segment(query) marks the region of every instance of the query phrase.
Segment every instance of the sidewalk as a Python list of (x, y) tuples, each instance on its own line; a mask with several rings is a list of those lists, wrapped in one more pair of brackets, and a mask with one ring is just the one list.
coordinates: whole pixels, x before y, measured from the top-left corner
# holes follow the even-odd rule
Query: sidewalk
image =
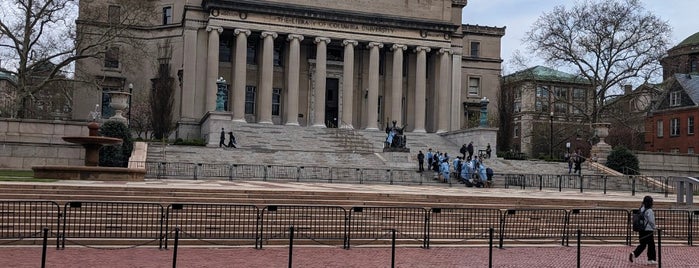
[[(173, 267), (173, 258), (174, 250), (159, 250), (155, 248), (140, 248), (117, 250), (94, 249), (81, 247), (62, 250), (51, 248), (47, 250), (47, 267), (97, 268), (102, 267)], [(178, 248), (177, 267), (244, 267), (248, 268), (289, 267), (289, 249), (285, 247), (266, 247), (261, 250), (250, 248), (187, 248)], [(391, 248), (353, 248), (349, 250), (326, 247), (294, 247), (292, 267), (314, 268), (335, 267), (391, 267)], [(488, 267), (488, 248), (470, 248), (433, 248), (429, 249), (411, 248), (397, 248), (395, 258), (395, 267), (440, 267)], [(577, 247), (565, 247), (559, 246), (545, 247), (513, 247), (502, 249), (493, 248), (493, 267), (577, 267)], [(634, 249), (628, 246), (596, 246), (581, 248), (581, 267), (648, 267), (644, 255), (636, 259), (634, 263), (628, 263), (628, 253)], [(0, 257), (3, 261), (2, 267), (40, 267), (41, 259), (41, 247), (10, 247), (0, 249)], [(686, 246), (667, 246), (662, 249), (662, 267), (699, 267), (699, 248)]]

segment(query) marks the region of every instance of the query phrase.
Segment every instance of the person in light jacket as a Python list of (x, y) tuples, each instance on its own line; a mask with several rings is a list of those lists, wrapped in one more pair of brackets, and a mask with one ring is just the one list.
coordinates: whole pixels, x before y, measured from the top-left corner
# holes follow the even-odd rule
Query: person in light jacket
[(645, 220), (646, 225), (644, 230), (639, 232), (639, 239), (640, 243), (633, 252), (629, 253), (629, 261), (633, 262), (635, 258), (639, 257), (647, 247), (648, 248), (647, 253), (648, 264), (653, 265), (657, 264), (656, 259), (656, 251), (654, 241), (654, 232), (656, 228), (654, 213), (652, 209), (653, 205), (653, 198), (650, 196), (645, 196), (643, 200), (642, 205), (639, 211), (643, 216)]

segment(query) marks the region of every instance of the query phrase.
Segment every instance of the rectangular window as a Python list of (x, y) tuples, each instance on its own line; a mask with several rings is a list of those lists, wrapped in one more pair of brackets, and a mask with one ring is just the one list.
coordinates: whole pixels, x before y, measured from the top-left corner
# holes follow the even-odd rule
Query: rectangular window
[(110, 5), (108, 8), (108, 23), (113, 24), (119, 24), (120, 22), (120, 6), (114, 5)]
[(255, 44), (255, 42), (248, 42), (247, 50), (246, 63), (250, 65), (256, 65), (257, 61), (257, 48)]
[(695, 117), (692, 116), (688, 117), (688, 123), (687, 134), (690, 135), (694, 134), (694, 118)]
[(681, 93), (680, 91), (670, 92), (670, 106), (679, 106), (681, 102)]
[(573, 101), (579, 102), (584, 102), (585, 100), (585, 90), (581, 88), (574, 88), (573, 91)]
[(172, 23), (172, 18), (173, 16), (172, 11), (172, 7), (170, 6), (166, 6), (168, 7), (163, 7), (162, 11), (163, 11), (162, 15), (163, 15), (162, 21), (163, 25), (173, 24)]
[(519, 137), (520, 135), (520, 127), (519, 123), (516, 123), (514, 127), (514, 133), (513, 133), (515, 138)]
[(469, 77), (469, 84), (468, 95), (473, 96), (478, 96), (480, 92), (480, 78)]
[(658, 120), (656, 124), (656, 127), (657, 137), (663, 137), (663, 122), (662, 120)]
[(689, 147), (688, 150), (688, 154), (692, 154), (693, 156), (694, 152), (694, 147)]
[(514, 112), (517, 113), (521, 112), (521, 102), (519, 101), (515, 101), (514, 104)]
[(679, 118), (672, 118), (670, 122), (670, 127), (671, 131), (670, 136), (679, 136), (680, 134), (680, 123)]
[(519, 88), (515, 89), (515, 99), (521, 99), (522, 97), (522, 90), (523, 92), (522, 88)]
[(256, 93), (256, 87), (254, 86), (246, 86), (245, 105), (245, 114), (255, 114)]
[(556, 102), (554, 106), (554, 112), (557, 114), (566, 114), (567, 112), (567, 103), (561, 102)]
[(536, 104), (536, 111), (543, 112), (549, 112), (549, 87), (547, 86), (538, 86), (536, 90), (536, 101), (535, 106)]
[(232, 60), (232, 47), (228, 39), (221, 39), (223, 40), (219, 40), (219, 62), (231, 62)]
[(272, 115), (274, 116), (278, 116), (280, 115), (281, 105), (281, 89), (279, 88), (274, 88), (273, 90), (272, 103)]
[(104, 67), (107, 68), (119, 68), (119, 48), (117, 47), (109, 47), (105, 52), (104, 63)]
[(476, 58), (480, 56), (480, 42), (471, 42), (470, 45), (470, 56), (472, 57), (476, 57)]
[(327, 49), (327, 60), (330, 61), (343, 61), (344, 54), (344, 50), (339, 48), (333, 47), (331, 47)]
[(283, 61), (282, 46), (277, 44), (275, 44), (273, 50), (273, 65), (276, 66), (283, 66)]

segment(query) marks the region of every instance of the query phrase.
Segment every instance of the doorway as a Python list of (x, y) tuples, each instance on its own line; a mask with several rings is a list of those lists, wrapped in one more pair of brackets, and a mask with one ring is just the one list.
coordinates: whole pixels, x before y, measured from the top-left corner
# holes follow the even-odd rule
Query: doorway
[(326, 127), (331, 128), (338, 128), (339, 98), (339, 78), (326, 78), (326, 89), (325, 112), (325, 123)]

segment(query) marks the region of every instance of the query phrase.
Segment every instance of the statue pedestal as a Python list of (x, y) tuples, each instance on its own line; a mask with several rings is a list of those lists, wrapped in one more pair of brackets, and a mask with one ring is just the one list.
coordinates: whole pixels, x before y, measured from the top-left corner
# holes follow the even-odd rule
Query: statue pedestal
[(389, 147), (385, 147), (384, 149), (383, 147), (383, 152), (405, 152), (409, 153), (411, 149), (407, 148)]
[(209, 111), (202, 119), (200, 122), (201, 126), (201, 136), (206, 142), (206, 147), (218, 147), (220, 134), (222, 128), (224, 128), (226, 132), (232, 131), (232, 114), (229, 112), (223, 112)]

